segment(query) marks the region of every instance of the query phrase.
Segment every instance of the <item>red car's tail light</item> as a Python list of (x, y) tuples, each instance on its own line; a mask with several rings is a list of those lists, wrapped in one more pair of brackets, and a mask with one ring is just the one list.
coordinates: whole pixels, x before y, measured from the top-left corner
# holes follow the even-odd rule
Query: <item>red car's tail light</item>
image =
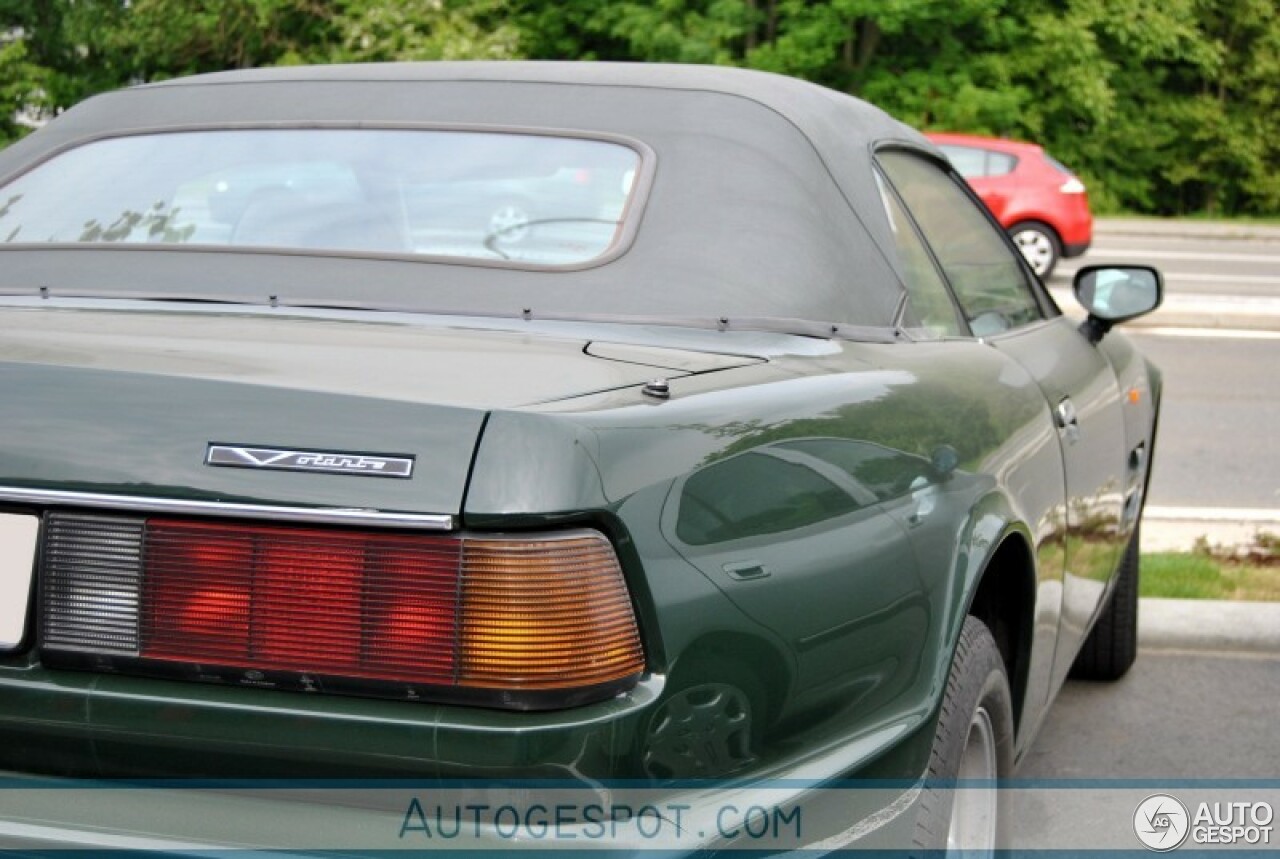
[(1077, 177), (1072, 177), (1060, 186), (1059, 191), (1065, 194), (1082, 194), (1086, 192), (1086, 187)]
[(612, 545), (600, 533), (585, 531), (502, 538), (367, 532), (154, 518), (146, 521), (53, 514), (46, 529), (43, 646), (53, 664), (146, 671), (255, 685), (440, 699), (490, 700), (513, 707), (558, 706), (606, 694), (633, 680), (643, 669), (643, 655), (628, 593)]

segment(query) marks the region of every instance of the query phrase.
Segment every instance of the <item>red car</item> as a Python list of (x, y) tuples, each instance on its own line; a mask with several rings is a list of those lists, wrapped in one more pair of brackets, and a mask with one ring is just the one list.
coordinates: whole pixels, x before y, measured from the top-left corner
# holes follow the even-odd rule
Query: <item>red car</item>
[(926, 135), (940, 147), (1005, 229), (1039, 276), (1047, 280), (1060, 258), (1081, 256), (1089, 248), (1092, 236), (1092, 219), (1085, 186), (1070, 170), (1050, 156), (1039, 145), (998, 138), (946, 133), (931, 133)]

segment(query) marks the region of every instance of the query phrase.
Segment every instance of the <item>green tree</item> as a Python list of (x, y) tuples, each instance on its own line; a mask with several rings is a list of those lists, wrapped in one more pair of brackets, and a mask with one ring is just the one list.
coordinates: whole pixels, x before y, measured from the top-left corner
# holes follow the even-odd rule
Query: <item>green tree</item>
[(507, 59), (519, 56), (520, 31), (507, 20), (508, 9), (504, 0), (475, 0), (465, 3), (435, 0), (340, 0), (331, 23), (337, 38), (329, 45), (312, 45), (310, 56), (340, 62), (423, 60)]
[(136, 82), (219, 69), (297, 63), (517, 57), (711, 63), (743, 66), (794, 75), (864, 97), (917, 127), (992, 134), (1036, 140), (1083, 175), (1098, 210), (1127, 209), (1146, 212), (1276, 213), (1280, 208), (1280, 16), (1272, 0), (825, 0), (510, 0), (0, 0), (0, 144), (24, 132), (17, 115), (49, 115), (95, 92)]
[(0, 44), (0, 145), (13, 141), (26, 133), (30, 129), (21, 121), (24, 114), (28, 113), (43, 100), (45, 71), (30, 62), (25, 39), (14, 37)]
[(147, 81), (203, 72), (302, 62), (314, 45), (331, 43), (335, 39), (332, 5), (318, 0), (133, 0), (118, 14), (114, 25), (94, 38), (119, 65), (127, 69), (131, 79)]

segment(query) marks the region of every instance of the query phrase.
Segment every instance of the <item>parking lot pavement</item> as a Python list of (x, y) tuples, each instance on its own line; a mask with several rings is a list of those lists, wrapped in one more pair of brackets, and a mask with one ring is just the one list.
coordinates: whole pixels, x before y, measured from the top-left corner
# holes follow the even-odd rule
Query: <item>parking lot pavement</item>
[[(1167, 650), (1144, 650), (1127, 676), (1114, 684), (1068, 680), (1054, 704), (1045, 723), (1017, 773), (1017, 778), (1150, 779), (1280, 779), (1280, 718), (1276, 711), (1276, 691), (1280, 689), (1280, 654), (1203, 653)], [(1207, 612), (1214, 604), (1202, 603)]]
[[(1280, 727), (1275, 694), (1280, 687), (1280, 654), (1200, 653), (1144, 649), (1128, 675), (1114, 684), (1068, 680), (1018, 771), (1004, 805), (1011, 847), (1022, 850), (1115, 848), (1141, 850), (1135, 831), (1137, 805), (1154, 793), (1178, 798), (1193, 816), (1202, 801), (1240, 802), (1267, 801), (1273, 812), (1280, 804)], [(1280, 835), (1273, 827), (1271, 850)], [(1201, 603), (1204, 611), (1213, 611), (1214, 603)]]
[(1142, 779), (1270, 779), (1280, 787), (1280, 717), (1276, 711), (1275, 693), (1280, 689), (1280, 603), (1249, 603), (1143, 598), (1139, 608), (1139, 657), (1127, 675), (1116, 683), (1067, 680), (1029, 751), (1025, 754), (1015, 775), (1018, 780), (1063, 779), (1108, 781)]

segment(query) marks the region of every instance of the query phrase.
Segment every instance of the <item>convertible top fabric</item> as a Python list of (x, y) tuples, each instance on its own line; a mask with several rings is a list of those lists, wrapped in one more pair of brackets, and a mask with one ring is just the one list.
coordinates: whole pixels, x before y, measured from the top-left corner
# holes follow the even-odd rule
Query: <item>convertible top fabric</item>
[(334, 254), (143, 246), (0, 245), (0, 289), (10, 292), (46, 285), (57, 291), (163, 296), (275, 298), (280, 304), (346, 304), (443, 312), (573, 318), (586, 316), (667, 319), (685, 324), (732, 325), (767, 319), (874, 327), (891, 326), (903, 289), (891, 255), (892, 237), (872, 174), (872, 148), (891, 144), (937, 155), (925, 138), (865, 102), (804, 82), (766, 73), (715, 67), (628, 64), (487, 62), (296, 67), (219, 73), (132, 88), (91, 98), (0, 155), (0, 177), (6, 180), (63, 148), (102, 136), (188, 128), (382, 125), (556, 130), (617, 135), (643, 142), (654, 151), (653, 180), (634, 243), (618, 258), (579, 270), (549, 271), (487, 265), (481, 261), (444, 262)]

